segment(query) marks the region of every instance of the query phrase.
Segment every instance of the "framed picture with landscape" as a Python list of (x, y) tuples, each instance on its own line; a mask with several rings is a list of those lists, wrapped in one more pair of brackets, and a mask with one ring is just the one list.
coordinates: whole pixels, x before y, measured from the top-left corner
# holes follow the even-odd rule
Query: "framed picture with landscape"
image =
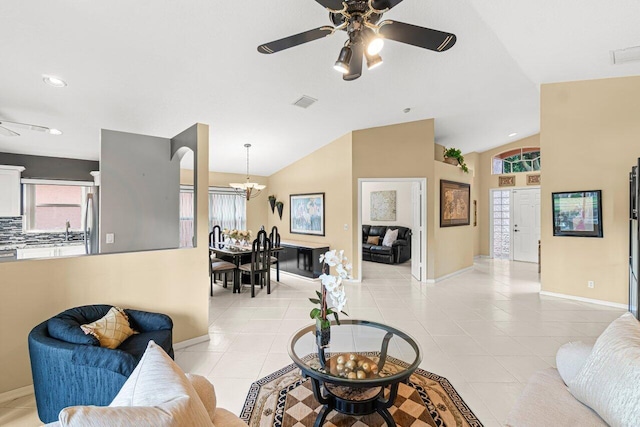
[(451, 181), (441, 180), (440, 183), (440, 227), (463, 226), (470, 225), (470, 185)]
[(594, 190), (592, 191), (558, 192), (552, 193), (553, 220), (553, 236), (559, 236), (588, 237), (603, 237), (602, 220), (602, 211), (601, 190)]
[(325, 214), (324, 197), (325, 193), (309, 193), (307, 194), (296, 194), (290, 195), (290, 232), (293, 234), (300, 234), (325, 236)]

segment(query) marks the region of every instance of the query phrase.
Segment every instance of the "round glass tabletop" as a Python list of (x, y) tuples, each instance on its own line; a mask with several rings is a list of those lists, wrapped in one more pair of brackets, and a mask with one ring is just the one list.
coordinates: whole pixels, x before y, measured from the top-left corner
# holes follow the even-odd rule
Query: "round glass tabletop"
[(289, 355), (297, 366), (307, 375), (327, 383), (360, 388), (373, 387), (396, 383), (409, 377), (418, 366), (421, 360), (420, 346), (409, 335), (388, 325), (362, 320), (342, 320), (340, 326), (333, 322), (331, 327), (329, 345), (319, 349), (316, 339), (316, 325), (311, 325), (300, 330), (294, 334), (289, 343)]

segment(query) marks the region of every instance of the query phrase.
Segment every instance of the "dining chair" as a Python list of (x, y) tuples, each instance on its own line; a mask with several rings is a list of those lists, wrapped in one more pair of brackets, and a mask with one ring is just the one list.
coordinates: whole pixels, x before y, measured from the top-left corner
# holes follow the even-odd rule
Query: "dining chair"
[[(214, 225), (212, 230), (209, 234), (209, 248), (215, 248), (213, 247), (219, 248), (223, 243), (221, 228), (219, 225)], [(214, 252), (210, 249), (209, 254), (210, 261), (209, 262), (209, 273), (212, 283), (215, 279), (213, 277), (212, 264), (216, 262), (220, 262), (225, 260), (217, 258)]]
[[(273, 226), (271, 230), (270, 239), (272, 244), (272, 248), (279, 248), (281, 243), (281, 238), (277, 226)], [(279, 260), (280, 252), (276, 251), (272, 253), (271, 260), (271, 265), (275, 264), (276, 270), (276, 279), (278, 283), (280, 281), (279, 276)]]
[(215, 275), (220, 273), (220, 275), (224, 274), (223, 287), (227, 289), (227, 283), (228, 279), (227, 275), (230, 273), (234, 273), (236, 269), (236, 265), (230, 262), (222, 260), (218, 260), (215, 262), (211, 261), (210, 266), (210, 270), (212, 273), (210, 277), (210, 296), (213, 296), (213, 285), (215, 281)]
[(272, 246), (270, 240), (267, 236), (265, 231), (261, 229), (252, 244), (251, 259), (250, 263), (246, 263), (239, 266), (239, 269), (242, 274), (250, 274), (251, 294), (252, 298), (255, 297), (255, 290), (256, 280), (258, 280), (261, 288), (264, 288), (264, 282), (266, 282), (267, 290), (267, 294), (270, 294), (270, 283), (271, 251)]

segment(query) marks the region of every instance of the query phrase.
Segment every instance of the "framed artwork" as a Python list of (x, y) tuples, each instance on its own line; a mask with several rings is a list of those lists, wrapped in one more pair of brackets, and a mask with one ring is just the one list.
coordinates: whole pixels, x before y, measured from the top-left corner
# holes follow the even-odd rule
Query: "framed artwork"
[(514, 186), (515, 186), (515, 176), (511, 175), (512, 176), (500, 176), (499, 179), (499, 187)]
[(440, 227), (463, 226), (470, 225), (470, 185), (451, 181), (441, 180), (440, 183)]
[(603, 237), (602, 220), (602, 211), (601, 190), (594, 190), (592, 191), (560, 192), (552, 192), (553, 222), (553, 236), (559, 236), (588, 237)]
[(324, 197), (325, 193), (309, 193), (307, 194), (296, 194), (290, 195), (290, 232), (293, 234), (300, 234), (325, 236), (325, 214)]
[(370, 193), (370, 221), (396, 221), (396, 190), (390, 190), (388, 191), (374, 191)]
[(541, 175), (539, 174), (536, 174), (532, 175), (527, 175), (526, 178), (526, 184), (529, 185), (540, 185)]

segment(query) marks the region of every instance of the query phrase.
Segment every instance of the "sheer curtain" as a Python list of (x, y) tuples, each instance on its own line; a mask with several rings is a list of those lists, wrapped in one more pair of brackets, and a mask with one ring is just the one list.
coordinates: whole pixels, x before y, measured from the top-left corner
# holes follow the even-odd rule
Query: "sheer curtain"
[(209, 188), (209, 231), (214, 225), (218, 225), (222, 228), (245, 230), (246, 226), (246, 199), (244, 194), (239, 194), (231, 190), (220, 188)]
[(182, 188), (180, 194), (180, 248), (189, 247), (193, 247), (194, 227), (194, 196), (193, 189)]

